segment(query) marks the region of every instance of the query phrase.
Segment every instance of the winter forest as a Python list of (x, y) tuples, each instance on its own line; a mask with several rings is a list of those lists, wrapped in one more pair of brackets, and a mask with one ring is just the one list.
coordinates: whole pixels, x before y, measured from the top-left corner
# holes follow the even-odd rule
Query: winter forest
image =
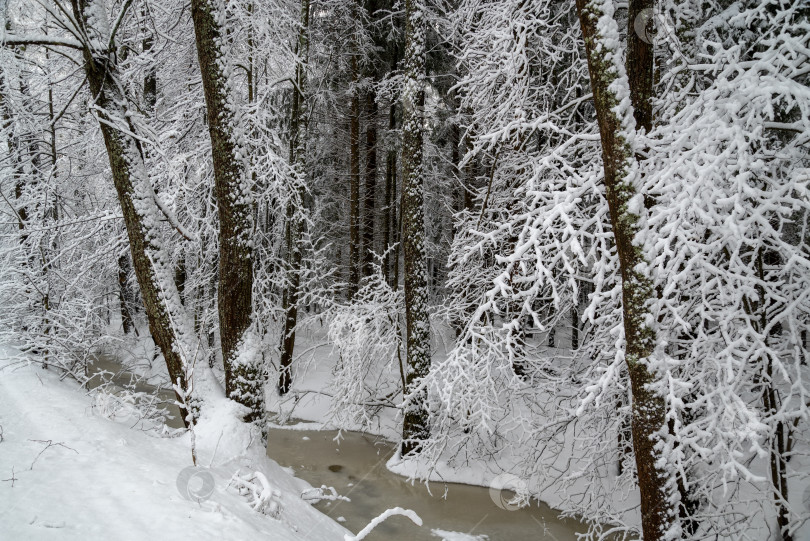
[(726, 540), (803, 541), (810, 535), (810, 1), (795, 0), (0, 0), (0, 539), (30, 539), (509, 540)]

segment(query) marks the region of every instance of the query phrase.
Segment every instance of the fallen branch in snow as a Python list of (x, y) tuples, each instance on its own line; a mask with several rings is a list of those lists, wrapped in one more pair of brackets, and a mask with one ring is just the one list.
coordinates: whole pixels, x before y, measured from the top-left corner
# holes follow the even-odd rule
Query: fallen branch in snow
[(359, 541), (363, 539), (377, 526), (391, 516), (398, 515), (406, 516), (418, 526), (422, 526), (422, 519), (413, 511), (408, 509), (404, 509), (400, 507), (397, 507), (387, 510), (374, 519), (355, 536), (344, 535), (344, 541)]
[(249, 477), (242, 477), (237, 473), (231, 478), (231, 484), (238, 490), (241, 495), (249, 495), (249, 503), (254, 510), (274, 518), (278, 518), (282, 509), (280, 498), (281, 492), (272, 486), (264, 474), (260, 472), (255, 472)]
[(334, 487), (328, 487), (324, 484), (319, 488), (313, 488), (302, 491), (301, 498), (309, 503), (313, 504), (322, 501), (335, 501), (339, 500), (349, 502), (352, 500), (348, 497), (337, 494), (337, 493)]
[(29, 471), (33, 469), (35, 463), (42, 454), (47, 450), (52, 447), (59, 446), (72, 451), (77, 454), (80, 454), (76, 450), (67, 446), (60, 442), (54, 443), (50, 440), (28, 440), (30, 441), (40, 443), (47, 444), (45, 448), (41, 450), (39, 454), (36, 456), (29, 469)]

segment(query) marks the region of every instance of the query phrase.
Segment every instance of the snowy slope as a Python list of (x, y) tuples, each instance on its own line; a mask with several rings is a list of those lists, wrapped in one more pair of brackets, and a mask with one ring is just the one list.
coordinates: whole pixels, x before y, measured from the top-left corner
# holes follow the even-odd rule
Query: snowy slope
[[(213, 480), (213, 492), (204, 502), (191, 501), (179, 493), (177, 479), (191, 463), (189, 434), (174, 438), (159, 437), (156, 433), (131, 428), (132, 423), (107, 420), (82, 389), (70, 381), (59, 381), (56, 373), (31, 366), (8, 367), (12, 350), (0, 348), (0, 480), (0, 540), (81, 539), (141, 540), (146, 539), (269, 539), (280, 541), (304, 539), (315, 541), (341, 540), (347, 531), (300, 499), (301, 490), (309, 486), (266, 458), (261, 444), (255, 440), (248, 451), (235, 456), (234, 450), (240, 439), (240, 428), (227, 420), (227, 400), (221, 399), (198, 432), (199, 459), (207, 467), (191, 483)], [(245, 476), (259, 470), (280, 493), (281, 511), (277, 519), (252, 510), (247, 499), (228, 486), (232, 475), (238, 471)]]

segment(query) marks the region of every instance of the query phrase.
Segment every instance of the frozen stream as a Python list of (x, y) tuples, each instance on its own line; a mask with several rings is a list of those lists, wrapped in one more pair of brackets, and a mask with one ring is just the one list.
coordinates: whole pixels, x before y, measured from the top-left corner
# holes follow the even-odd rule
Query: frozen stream
[[(399, 506), (416, 512), (423, 519), (423, 527), (418, 527), (405, 517), (391, 517), (376, 528), (366, 539), (370, 541), (435, 541), (440, 538), (430, 532), (435, 529), (465, 533), (469, 537), (447, 537), (453, 541), (484, 539), (491, 541), (515, 541), (532, 540), (573, 541), (584, 528), (577, 521), (559, 518), (557, 513), (547, 506), (534, 503), (529, 507), (511, 511), (496, 505), (487, 487), (435, 482), (430, 483), (431, 495), (422, 483), (410, 484), (402, 477), (387, 470), (385, 464), (394, 451), (394, 445), (378, 437), (356, 432), (342, 431), (340, 443), (334, 441), (338, 431), (301, 430), (286, 428), (269, 428), (267, 455), (283, 466), (292, 468), (296, 475), (316, 487), (324, 485), (335, 488), (338, 494), (348, 497), (351, 501), (321, 501), (316, 507), (355, 533), (361, 530), (372, 519), (387, 509)], [(126, 388), (137, 392), (154, 393), (158, 388), (128, 372), (112, 355), (97, 355), (88, 367), (88, 388), (95, 388), (106, 383), (108, 393)], [(160, 405), (175, 417), (166, 423), (174, 427), (182, 427), (173, 392), (165, 389), (159, 392)], [(512, 494), (503, 494), (502, 498), (508, 501)]]
[(124, 367), (114, 356), (107, 354), (98, 354), (91, 358), (87, 368), (88, 379), (87, 388), (92, 390), (105, 384), (107, 392), (114, 393), (127, 389), (136, 392), (155, 394), (161, 400), (157, 405), (168, 412), (172, 418), (166, 420), (166, 425), (173, 428), (184, 428), (179, 408), (175, 403), (176, 398), (173, 391), (165, 388), (158, 391), (158, 387), (128, 371)]
[(340, 444), (334, 441), (338, 431), (293, 430), (281, 428), (270, 428), (268, 435), (267, 454), (281, 465), (293, 468), (297, 476), (317, 487), (324, 485), (334, 487), (338, 494), (349, 497), (351, 501), (320, 502), (315, 506), (334, 519), (344, 517), (343, 525), (357, 534), (370, 520), (389, 508), (400, 507), (413, 510), (423, 519), (423, 527), (418, 527), (405, 517), (397, 516), (389, 518), (365, 538), (369, 541), (399, 541), (438, 540), (430, 531), (434, 529), (466, 533), (473, 537), (487, 535), (489, 541), (512, 541), (535, 540), (566, 541), (576, 539), (575, 532), (584, 530), (576, 521), (560, 519), (555, 511), (544, 505), (536, 505), (513, 511), (503, 509), (495, 504), (488, 488), (450, 483), (431, 482), (432, 497), (423, 484), (410, 484), (402, 477), (387, 470), (385, 464), (394, 451), (392, 444), (377, 437), (360, 433), (342, 431)]

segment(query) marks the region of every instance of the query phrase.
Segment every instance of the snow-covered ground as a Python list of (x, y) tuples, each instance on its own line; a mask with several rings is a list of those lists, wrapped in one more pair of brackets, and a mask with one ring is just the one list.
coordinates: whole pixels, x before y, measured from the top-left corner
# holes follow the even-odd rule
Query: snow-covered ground
[[(149, 538), (242, 539), (258, 537), (275, 540), (341, 540), (350, 532), (301, 499), (301, 493), (311, 486), (268, 458), (257, 433), (238, 421), (237, 405), (223, 398), (221, 389), (209, 371), (199, 371), (194, 384), (204, 388), (207, 404), (195, 432), (199, 469), (191, 469), (191, 434), (164, 429), (127, 414), (126, 404), (116, 404), (113, 417), (110, 397), (102, 391), (86, 391), (69, 379), (61, 381), (54, 370), (47, 371), (34, 364), (18, 364), (19, 352), (0, 346), (0, 539), (145, 539)], [(396, 407), (378, 409), (373, 426), (361, 426), (344, 418), (330, 417), (337, 353), (327, 339), (324, 327), (312, 326), (299, 333), (294, 390), (280, 401), (271, 381), (266, 388), (268, 406), (281, 422), (291, 418), (315, 422), (296, 425), (297, 429), (362, 429), (396, 441), (400, 427)], [(517, 471), (524, 449), (507, 447), (496, 462), (470, 460), (464, 464), (441, 461), (430, 474), (431, 480), (488, 486)], [(161, 360), (148, 364), (152, 345), (140, 340), (128, 354), (116, 353), (132, 371), (149, 377), (150, 383), (166, 382), (165, 367)], [(562, 496), (552, 487), (527, 487), (534, 497), (561, 509)], [(791, 480), (791, 498), (810, 509), (810, 487), (806, 480)], [(416, 465), (393, 457), (387, 467), (403, 475), (416, 475)], [(255, 495), (240, 495), (233, 476), (252, 480)], [(762, 516), (751, 539), (767, 539), (770, 516)], [(256, 495), (264, 489), (263, 478), (272, 485), (260, 512), (254, 509)], [(434, 341), (434, 358), (444, 355), (446, 347), (439, 332)], [(798, 470), (810, 469), (810, 460), (802, 453), (793, 458)], [(794, 539), (810, 539), (810, 523), (805, 523)], [(457, 539), (459, 534), (433, 531), (438, 538)], [(188, 496), (205, 492), (202, 502)], [(754, 495), (745, 493), (740, 498), (747, 501)], [(634, 499), (635, 493), (615, 497)]]
[[(340, 540), (349, 532), (302, 500), (299, 494), (310, 485), (294, 477), (265, 456), (264, 449), (244, 425), (235, 422), (224, 397), (204, 416), (196, 433), (200, 468), (191, 471), (190, 434), (170, 438), (122, 416), (109, 421), (94, 398), (68, 379), (60, 382), (57, 374), (31, 365), (8, 366), (15, 350), (0, 347), (0, 532), (0, 540), (76, 539), (177, 539)], [(249, 497), (240, 495), (230, 480), (238, 471), (244, 479), (261, 472), (277, 492), (272, 501), (280, 508), (276, 519), (252, 509)], [(212, 493), (201, 501), (192, 501), (187, 494), (204, 494), (211, 488)]]

